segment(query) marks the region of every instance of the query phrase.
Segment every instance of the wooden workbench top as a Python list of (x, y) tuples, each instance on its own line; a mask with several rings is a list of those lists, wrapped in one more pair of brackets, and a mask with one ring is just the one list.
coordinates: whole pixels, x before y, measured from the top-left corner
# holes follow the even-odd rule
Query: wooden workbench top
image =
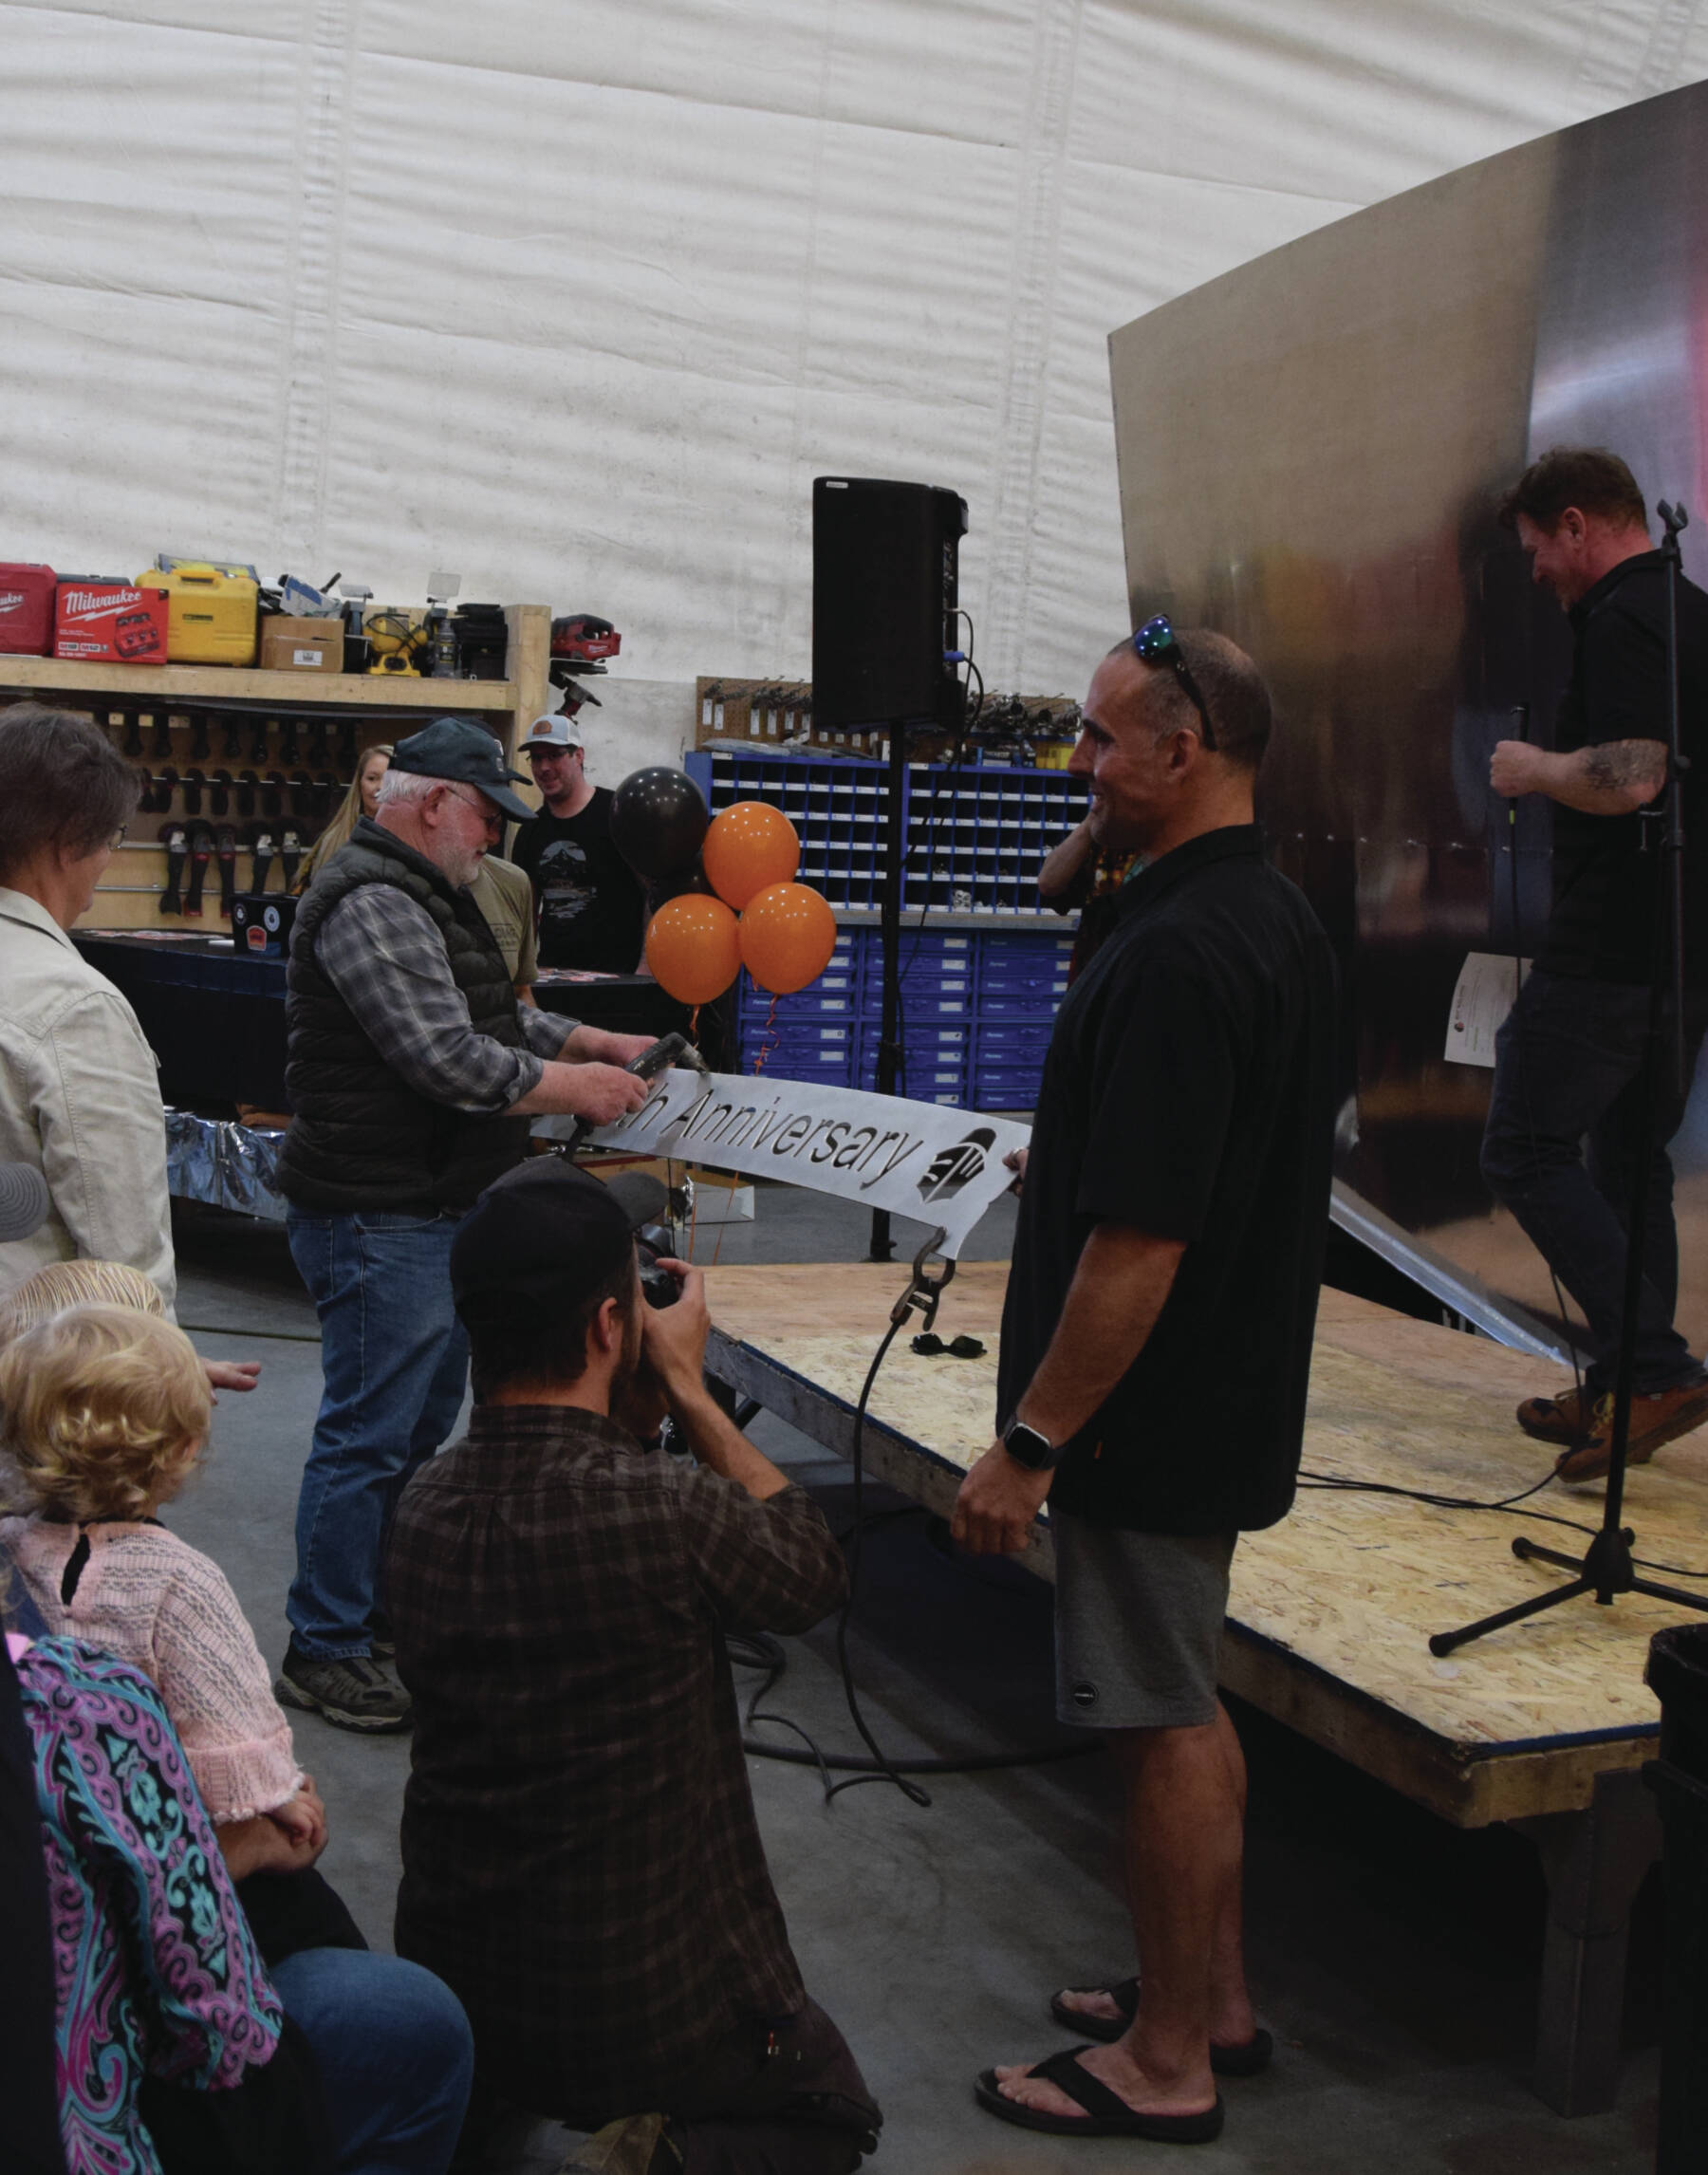
[[(1569, 1574), (1513, 1557), (1517, 1534), (1577, 1553), (1587, 1536), (1547, 1521), (1542, 1512), (1592, 1527), (1601, 1514), (1600, 1488), (1546, 1487), (1524, 1515), (1438, 1508), (1382, 1494), (1303, 1487), (1291, 1516), (1269, 1532), (1244, 1536), (1235, 1563), (1227, 1682), (1364, 1765), (1466, 1823), (1579, 1804), (1594, 1770), (1647, 1757), (1658, 1706), (1643, 1680), (1647, 1643), (1656, 1628), (1689, 1619), (1678, 1607), (1629, 1595), (1606, 1609), (1586, 1599), (1499, 1632), (1442, 1661), (1429, 1655), (1426, 1638), (1557, 1584)], [(1545, 1475), (1550, 1452), (1519, 1432), (1512, 1415), (1518, 1399), (1570, 1380), (1563, 1368), (1333, 1292), (1323, 1293), (1303, 1459), (1305, 1473), (1493, 1500), (1518, 1494)], [(718, 1327), (846, 1405), (852, 1404), (906, 1271), (905, 1264), (718, 1269), (709, 1279)], [(899, 1338), (873, 1387), (871, 1417), (938, 1458), (964, 1467), (992, 1440), (997, 1331), (1007, 1264), (968, 1264), (948, 1287), (936, 1328), (947, 1339), (962, 1329), (988, 1342), (984, 1359), (919, 1358)], [(1625, 1505), (1643, 1558), (1708, 1572), (1708, 1430), (1631, 1471)], [(1429, 1739), (1464, 1786), (1419, 1785), (1393, 1728)], [(1352, 1744), (1361, 1709), (1387, 1727), (1385, 1748)]]

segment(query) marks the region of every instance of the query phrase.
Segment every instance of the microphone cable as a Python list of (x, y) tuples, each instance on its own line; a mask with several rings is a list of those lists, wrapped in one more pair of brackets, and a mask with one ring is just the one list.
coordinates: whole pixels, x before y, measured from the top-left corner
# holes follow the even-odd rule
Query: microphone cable
[[(1518, 1515), (1550, 1522), (1593, 1538), (1599, 1529), (1539, 1508), (1522, 1512), (1516, 1507), (1529, 1501), (1557, 1477), (1552, 1470), (1523, 1492), (1499, 1500), (1482, 1500), (1391, 1483), (1300, 1470), (1298, 1487), (1346, 1493), (1365, 1493), (1411, 1500), (1431, 1508)], [(1708, 1569), (1695, 1569), (1637, 1558), (1631, 1559), (1643, 1569), (1690, 1579), (1708, 1579)]]
[[(763, 1681), (750, 1700), (743, 1720), (743, 1751), (753, 1756), (819, 1769), (826, 1805), (843, 1791), (872, 1781), (889, 1782), (920, 1810), (932, 1806), (932, 1796), (911, 1776), (982, 1773), (1046, 1764), (1087, 1755), (1101, 1748), (1102, 1738), (1020, 1752), (893, 1760), (881, 1747), (863, 1712), (848, 1656), (847, 1634), (858, 1592), (866, 1532), (924, 1509), (914, 1503), (868, 1515), (864, 1508), (864, 1435), (868, 1405), (877, 1376), (897, 1334), (909, 1318), (919, 1286), (918, 1281), (895, 1311), (868, 1367), (856, 1406), (850, 1452), (853, 1478), (853, 1520), (841, 1540), (849, 1554), (849, 1589), (838, 1615), (835, 1649), (845, 1701), (868, 1757), (826, 1754), (804, 1727), (784, 1715), (760, 1711), (759, 1704), (782, 1676), (787, 1664), (782, 1645), (770, 1634), (726, 1635), (726, 1647), (733, 1664), (764, 1671)], [(802, 1747), (770, 1745), (751, 1736), (752, 1726), (763, 1721), (788, 1728), (804, 1740)]]

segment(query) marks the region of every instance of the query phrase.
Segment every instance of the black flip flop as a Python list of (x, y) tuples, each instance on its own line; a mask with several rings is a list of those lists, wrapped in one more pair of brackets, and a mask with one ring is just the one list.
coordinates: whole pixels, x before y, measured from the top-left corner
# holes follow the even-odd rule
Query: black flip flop
[[(1104, 1993), (1115, 2001), (1121, 2014), (1117, 2018), (1102, 2018), (1068, 2007), (1060, 1994), (1052, 1998), (1049, 2006), (1050, 2017), (1067, 2030), (1084, 2032), (1104, 2044), (1119, 2039), (1130, 2025), (1137, 2009), (1139, 1981), (1136, 1977), (1102, 1986), (1064, 1989), (1071, 1993)], [(1259, 2027), (1249, 2040), (1238, 2045), (1211, 2045), (1211, 2068), (1216, 2074), (1233, 2077), (1250, 2077), (1267, 2069), (1272, 2059), (1273, 2040), (1270, 2032)]]
[(1144, 2114), (1135, 2110), (1079, 2064), (1077, 2056), (1089, 2050), (1088, 2043), (1066, 2049), (1031, 2066), (1026, 2073), (1052, 2083), (1086, 2110), (1082, 2117), (1066, 2117), (1034, 2110), (1002, 2095), (993, 2069), (981, 2073), (975, 2084), (975, 2099), (982, 2108), (1014, 2126), (1059, 2135), (1115, 2136), (1179, 2144), (1209, 2143), (1220, 2135), (1224, 2122), (1224, 2104), (1218, 2095), (1210, 2110), (1181, 2115)]

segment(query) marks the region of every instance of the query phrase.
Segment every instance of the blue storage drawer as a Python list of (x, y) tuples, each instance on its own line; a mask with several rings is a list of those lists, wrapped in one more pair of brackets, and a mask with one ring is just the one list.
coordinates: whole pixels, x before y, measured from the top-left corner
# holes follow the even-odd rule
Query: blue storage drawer
[(1054, 1029), (1047, 1025), (1027, 1026), (1000, 1023), (982, 1023), (975, 1032), (973, 1046), (975, 1062), (995, 1064), (1041, 1062), (1050, 1046)]
[[(930, 1021), (919, 1026), (910, 1016), (903, 1022), (900, 1039), (904, 1048), (934, 1058), (945, 1053), (963, 1055), (973, 1047), (975, 1031), (968, 1021), (940, 1025)], [(876, 1050), (881, 1038), (881, 1022), (868, 1018), (860, 1022), (860, 1041), (863, 1048)]]
[(1016, 965), (1030, 968), (1044, 961), (1057, 962), (1064, 971), (1071, 957), (1074, 939), (1071, 934), (1061, 934), (1053, 917), (1044, 927), (1055, 933), (1049, 935), (993, 930), (981, 937), (982, 955), (987, 965)]
[(850, 1020), (826, 1020), (823, 1026), (790, 1030), (785, 1034), (780, 1027), (773, 1027), (768, 1034), (763, 1027), (743, 1027), (742, 1032), (742, 1050), (801, 1050), (805, 1056), (813, 1050), (850, 1050), (855, 1048), (855, 1028)]
[(806, 991), (773, 998), (766, 993), (756, 991), (739, 1000), (737, 1016), (741, 1025), (774, 1017), (776, 1024), (808, 1023), (828, 1017), (853, 1018), (858, 1015), (853, 994), (845, 989), (826, 989), (815, 983)]
[(1000, 1111), (1024, 1111), (1035, 1109), (1042, 1082), (1037, 1074), (1009, 1076), (975, 1077), (966, 1099), (973, 1107)]
[(850, 1069), (845, 1062), (839, 1067), (823, 1065), (779, 1052), (773, 1052), (765, 1058), (763, 1069), (757, 1069), (752, 1059), (744, 1062), (743, 1072), (749, 1076), (768, 1077), (843, 1087), (851, 1085)]
[(986, 962), (980, 966), (978, 980), (981, 990), (996, 994), (1023, 995), (1035, 994), (1048, 996), (1058, 1002), (1066, 994), (1068, 985), (1066, 965), (1046, 959), (1029, 967), (1016, 962)]

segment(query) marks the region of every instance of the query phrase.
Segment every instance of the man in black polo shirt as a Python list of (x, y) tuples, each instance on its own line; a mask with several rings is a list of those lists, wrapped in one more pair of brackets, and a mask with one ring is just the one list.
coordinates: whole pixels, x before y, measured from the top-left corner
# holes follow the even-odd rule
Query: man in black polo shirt
[[(1645, 504), (1624, 461), (1598, 449), (1554, 449), (1531, 467), (1501, 504), (1540, 584), (1556, 595), (1574, 629), (1573, 667), (1550, 750), (1509, 740), (1494, 749), (1491, 783), (1505, 797), (1541, 791), (1553, 802), (1553, 907), (1534, 967), (1500, 1035), (1481, 1169), (1585, 1313), (1594, 1349), (1580, 1390), (1525, 1400), (1516, 1416), (1527, 1432), (1561, 1448), (1555, 1470), (1567, 1479), (1593, 1479), (1607, 1471), (1614, 1378), (1624, 1316), (1625, 1234), (1640, 1119), (1650, 985), (1657, 956), (1656, 881), (1663, 859), (1658, 837), (1643, 851), (1642, 808), (1664, 787), (1668, 747), (1665, 560), (1650, 544)], [(1657, 1105), (1629, 1442), (1633, 1463), (1708, 1419), (1708, 1378), (1673, 1325), (1679, 1270), (1668, 1143), (1685, 1112), (1667, 1068)], [(1708, 871), (1700, 827), (1708, 813), (1708, 753), (1701, 725), (1708, 701), (1708, 593), (1680, 579), (1678, 604), (1683, 776), (1686, 1093), (1707, 1017), (1708, 952), (1703, 943)]]
[(1270, 2058), (1245, 1987), (1238, 1932), (1244, 1774), (1238, 1740), (1216, 1693), (1217, 1653), (1236, 1533), (1275, 1523), (1292, 1503), (1329, 1197), (1336, 973), (1328, 942), (1302, 894), (1265, 864), (1253, 812), (1253, 784), (1271, 729), (1269, 694), (1250, 659), (1220, 636), (1151, 623), (1103, 660), (1089, 689), (1071, 769), (1090, 778), (1097, 846), (1146, 857), (1123, 892), (1117, 922), (1064, 1002), (1049, 1053), (1027, 1168), (1002, 1331), (997, 1438), (962, 1484), (956, 1535), (977, 1552), (1015, 1551), (1048, 1495), (1056, 1552), (1058, 1713), (1104, 1734), (1126, 1785), (1128, 1890), (1143, 1980), (1058, 1994), (1051, 2010), (1081, 2037), (1108, 2041), (980, 2077), (979, 2102), (1007, 2120), (1060, 2133), (1204, 2141), (1221, 2128), (1215, 2073), (1251, 2073)]

